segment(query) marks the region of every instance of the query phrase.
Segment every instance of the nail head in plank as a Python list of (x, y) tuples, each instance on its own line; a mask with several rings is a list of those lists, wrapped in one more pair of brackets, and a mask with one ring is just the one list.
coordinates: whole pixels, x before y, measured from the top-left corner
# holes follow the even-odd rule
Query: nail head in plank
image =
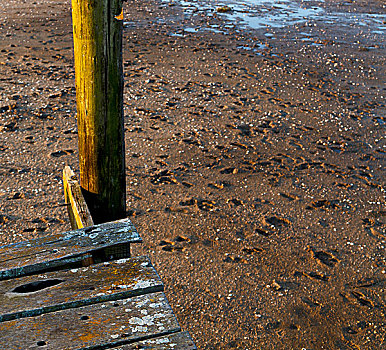
[(154, 338), (134, 343), (121, 346), (111, 349), (112, 350), (136, 350), (141, 349), (164, 350), (177, 350), (181, 349), (186, 350), (195, 350), (197, 349), (192, 340), (188, 332), (180, 332), (172, 334), (166, 336)]
[(163, 285), (156, 271), (152, 266), (148, 257), (137, 257), (98, 264), (87, 267), (22, 277), (4, 281), (0, 281), (0, 322), (18, 318), (35, 316), (45, 313), (92, 304), (109, 300), (117, 300), (148, 293), (163, 291)]
[(102, 349), (115, 347), (173, 333), (179, 332), (180, 328), (163, 292), (158, 292), (121, 300), (107, 302), (54, 312), (37, 316), (8, 321), (0, 323), (0, 349), (14, 350), (19, 349), (39, 349), (54, 350), (64, 349), (69, 350), (78, 349)]
[[(142, 241), (135, 228), (129, 219), (124, 219), (116, 221), (97, 225), (63, 233), (53, 235), (0, 247), (0, 280), (9, 279), (14, 277), (36, 273), (55, 267), (66, 265), (70, 259), (79, 261), (83, 255), (105, 250), (110, 250), (109, 255), (115, 246), (120, 248), (125, 245)], [(129, 254), (126, 246), (126, 258)]]

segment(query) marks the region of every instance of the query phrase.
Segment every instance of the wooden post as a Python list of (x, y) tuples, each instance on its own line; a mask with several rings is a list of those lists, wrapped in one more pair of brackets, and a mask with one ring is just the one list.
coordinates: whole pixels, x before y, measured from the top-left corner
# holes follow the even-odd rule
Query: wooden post
[(123, 82), (122, 59), (122, 29), (123, 25), (122, 0), (72, 0), (72, 8), (76, 81), (79, 155), (80, 167), (80, 184), (95, 224), (123, 218), (126, 214), (125, 207), (126, 199), (123, 112)]

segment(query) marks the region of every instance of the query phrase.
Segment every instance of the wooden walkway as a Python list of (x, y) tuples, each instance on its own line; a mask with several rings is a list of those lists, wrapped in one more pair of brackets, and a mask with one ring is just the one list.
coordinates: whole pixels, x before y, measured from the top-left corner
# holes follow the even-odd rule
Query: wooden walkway
[(0, 349), (113, 349), (118, 350), (141, 349), (196, 349), (188, 333), (182, 331), (163, 293), (163, 285), (156, 271), (147, 257), (130, 257), (130, 244), (142, 242), (137, 231), (128, 219), (88, 227), (33, 240), (0, 247)]

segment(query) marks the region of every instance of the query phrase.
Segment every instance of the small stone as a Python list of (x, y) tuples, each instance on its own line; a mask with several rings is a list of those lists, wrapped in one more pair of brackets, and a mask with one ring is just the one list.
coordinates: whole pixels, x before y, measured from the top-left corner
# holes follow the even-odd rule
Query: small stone
[(232, 11), (232, 8), (228, 6), (224, 5), (226, 6), (219, 7), (217, 8), (217, 12), (222, 13), (227, 13)]

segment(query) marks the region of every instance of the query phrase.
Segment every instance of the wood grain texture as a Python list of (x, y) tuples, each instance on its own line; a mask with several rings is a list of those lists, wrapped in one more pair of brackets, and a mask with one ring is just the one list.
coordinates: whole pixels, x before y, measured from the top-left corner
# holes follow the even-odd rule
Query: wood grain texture
[(127, 345), (119, 346), (111, 350), (136, 350), (140, 349), (145, 350), (181, 350), (179, 349), (188, 350), (193, 350), (197, 349), (192, 340), (188, 332), (180, 332), (172, 334), (166, 336), (160, 337), (155, 338), (142, 341)]
[(79, 155), (80, 171), (80, 183), (87, 203), (95, 223), (107, 222), (125, 217), (125, 204), (126, 200), (124, 142), (123, 109), (122, 33), (122, 20), (118, 19), (122, 11), (122, 0), (72, 0), (72, 9), (76, 82)]
[(104, 349), (132, 343), (177, 332), (181, 330), (163, 293), (159, 292), (116, 301), (112, 301), (49, 313), (38, 316), (0, 322), (0, 348), (9, 350), (20, 349), (56, 349), (64, 349), (68, 350), (77, 349)]
[(89, 259), (91, 255), (95, 261), (104, 261), (119, 258), (129, 257), (130, 253), (129, 248), (129, 243), (136, 243), (142, 241), (135, 228), (129, 219), (125, 219), (117, 221), (57, 234), (28, 241), (13, 244), (0, 247), (0, 280), (8, 279), (25, 275), (35, 274), (50, 269), (65, 267), (71, 263), (80, 262)]
[(76, 178), (75, 174), (69, 166), (66, 166), (63, 171), (63, 178), (64, 194), (72, 229), (77, 229), (94, 225), (94, 223), (88, 207), (82, 193), (81, 188)]
[(134, 296), (163, 290), (163, 284), (147, 257), (137, 257), (102, 263), (86, 267), (29, 276), (4, 281), (0, 281), (0, 322), (18, 318), (29, 317), (60, 310), (93, 304), (105, 301), (122, 299)]

